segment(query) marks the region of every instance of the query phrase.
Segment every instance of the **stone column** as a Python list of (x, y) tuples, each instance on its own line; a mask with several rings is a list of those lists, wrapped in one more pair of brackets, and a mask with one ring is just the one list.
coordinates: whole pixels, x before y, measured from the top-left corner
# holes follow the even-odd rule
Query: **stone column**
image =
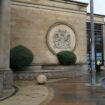
[(13, 74), (9, 67), (10, 63), (10, 0), (0, 0), (0, 71), (3, 75), (3, 87), (6, 88), (10, 88), (12, 87), (13, 79), (13, 75), (11, 74)]

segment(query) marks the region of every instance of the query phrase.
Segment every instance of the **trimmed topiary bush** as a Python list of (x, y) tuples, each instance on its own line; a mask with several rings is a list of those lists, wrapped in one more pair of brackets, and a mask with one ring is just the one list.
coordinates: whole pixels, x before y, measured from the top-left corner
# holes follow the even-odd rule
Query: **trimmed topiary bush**
[(11, 69), (15, 71), (16, 70), (18, 70), (30, 65), (33, 60), (33, 56), (34, 57), (32, 52), (27, 48), (21, 45), (17, 46), (16, 47), (11, 49), (10, 52), (10, 65)]
[(63, 52), (59, 52), (57, 55), (59, 61), (61, 65), (72, 65), (76, 63), (76, 59), (77, 59), (75, 54), (73, 52), (67, 51), (61, 51)]

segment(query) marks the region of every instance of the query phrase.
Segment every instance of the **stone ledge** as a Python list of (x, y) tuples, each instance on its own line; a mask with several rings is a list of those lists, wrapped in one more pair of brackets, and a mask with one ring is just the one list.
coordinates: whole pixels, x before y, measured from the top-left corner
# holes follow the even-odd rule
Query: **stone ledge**
[(46, 70), (44, 69), (53, 70), (51, 69), (56, 70), (71, 70), (72, 69), (81, 70), (81, 68), (85, 70), (89, 69), (88, 68), (86, 64), (78, 64), (74, 65), (67, 66), (57, 65), (53, 65), (45, 66), (47, 65), (42, 66), (42, 69)]

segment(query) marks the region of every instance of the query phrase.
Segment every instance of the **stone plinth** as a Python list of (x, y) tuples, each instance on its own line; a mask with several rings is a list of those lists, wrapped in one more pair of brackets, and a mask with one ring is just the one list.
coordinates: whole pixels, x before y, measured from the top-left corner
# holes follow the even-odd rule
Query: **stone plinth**
[(3, 75), (4, 74), (0, 73), (0, 99), (2, 97), (3, 91)]
[(13, 72), (11, 70), (7, 70), (4, 72), (3, 83), (3, 88), (8, 89), (12, 88), (13, 86)]
[(43, 66), (42, 69), (35, 69), (31, 70), (33, 69), (29, 70), (28, 68), (28, 70), (20, 71), (15, 72), (14, 77), (15, 79), (26, 80), (32, 80), (36, 79), (37, 76), (41, 74), (47, 75), (46, 76), (49, 80), (49, 78), (53, 79), (60, 78), (65, 78), (76, 77), (86, 75), (88, 74), (88, 70), (87, 72), (88, 68), (87, 65), (83, 64), (85, 65), (79, 65), (65, 66), (59, 66), (61, 65), (55, 66)]

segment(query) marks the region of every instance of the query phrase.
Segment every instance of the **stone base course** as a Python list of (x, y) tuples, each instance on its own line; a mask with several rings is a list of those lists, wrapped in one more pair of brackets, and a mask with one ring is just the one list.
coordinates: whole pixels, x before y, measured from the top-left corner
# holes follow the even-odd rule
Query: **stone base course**
[(28, 70), (21, 71), (15, 72), (14, 77), (16, 79), (18, 79), (29, 80), (27, 79), (31, 80), (36, 79), (36, 78), (39, 74), (43, 74), (46, 75), (47, 78), (55, 79), (58, 78), (64, 78), (73, 77), (80, 76), (84, 75), (88, 73), (87, 70), (87, 66), (85, 65), (76, 65), (72, 66), (42, 66), (42, 68), (40, 69), (35, 69), (31, 70), (33, 69), (30, 70), (28, 67)]

